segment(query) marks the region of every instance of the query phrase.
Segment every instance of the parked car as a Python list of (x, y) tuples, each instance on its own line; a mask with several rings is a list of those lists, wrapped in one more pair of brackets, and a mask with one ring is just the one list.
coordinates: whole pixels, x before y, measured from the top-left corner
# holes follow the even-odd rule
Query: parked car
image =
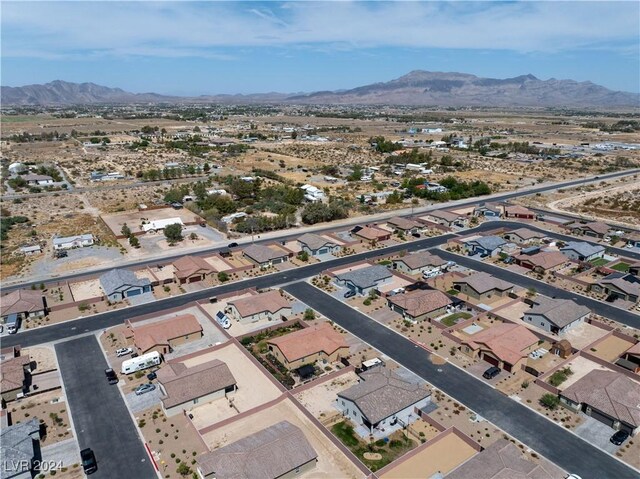
[(501, 261), (506, 264), (512, 264), (515, 260), (516, 259), (511, 256), (508, 256)]
[(228, 248), (233, 248), (238, 247), (238, 243), (237, 242), (233, 242), (228, 244)]
[(128, 347), (126, 348), (120, 348), (116, 350), (116, 355), (117, 357), (121, 357), (132, 353), (134, 351), (130, 348)]
[(105, 374), (109, 384), (117, 384), (119, 380), (118, 379), (117, 375), (113, 369), (109, 368), (105, 369)]
[(411, 236), (415, 237), (416, 238), (420, 238), (420, 234), (416, 232), (412, 233), (411, 232)]
[(156, 389), (156, 385), (149, 383), (145, 384), (143, 384), (139, 386), (135, 389), (135, 394), (137, 395), (141, 395), (152, 391)]
[(97, 463), (94, 452), (89, 448), (81, 450), (81, 459), (84, 472), (88, 475), (93, 473), (97, 471)]
[(134, 351), (131, 355), (131, 358), (134, 358), (139, 356), (139, 354), (135, 352)]
[(621, 430), (616, 432), (610, 437), (610, 442), (618, 446), (622, 445), (627, 439), (628, 439), (629, 435), (626, 431)]
[(207, 223), (205, 222), (200, 222), (199, 225), (204, 228), (208, 227), (207, 226)]
[(492, 366), (483, 373), (483, 377), (486, 379), (492, 379), (498, 375), (501, 371), (501, 369), (495, 366)]
[(354, 290), (349, 290), (345, 293), (344, 293), (343, 297), (346, 299), (353, 297), (357, 294), (356, 293)]
[(152, 372), (146, 375), (147, 379), (151, 381), (157, 378), (157, 376), (156, 372)]

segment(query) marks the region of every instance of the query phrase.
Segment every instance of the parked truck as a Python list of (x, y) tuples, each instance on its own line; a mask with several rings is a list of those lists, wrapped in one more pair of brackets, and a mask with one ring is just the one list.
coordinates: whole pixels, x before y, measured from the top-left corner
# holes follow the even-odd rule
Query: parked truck
[(123, 361), (121, 370), (122, 374), (129, 374), (155, 366), (161, 364), (161, 355), (156, 351)]
[(20, 319), (17, 314), (13, 313), (8, 316), (8, 317), (6, 321), (7, 332), (10, 334), (16, 334), (20, 326)]

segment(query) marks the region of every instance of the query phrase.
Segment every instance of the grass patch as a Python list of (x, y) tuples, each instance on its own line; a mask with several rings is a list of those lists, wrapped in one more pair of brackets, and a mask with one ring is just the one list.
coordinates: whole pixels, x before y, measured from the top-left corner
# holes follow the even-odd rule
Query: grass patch
[(469, 313), (465, 312), (458, 312), (447, 316), (440, 321), (443, 324), (449, 327), (451, 327), (455, 325), (458, 319), (462, 318), (463, 319), (468, 319), (472, 317), (473, 316)]
[(609, 263), (609, 261), (603, 258), (598, 258), (589, 262), (592, 266), (597, 267), (603, 266), (608, 263)]
[(617, 264), (613, 266), (612, 265), (612, 269), (622, 272), (628, 272), (630, 265), (626, 263), (622, 262), (621, 262)]
[(459, 295), (460, 293), (459, 291), (454, 289), (451, 289), (447, 291), (447, 295), (448, 294), (455, 296)]
[(358, 446), (359, 440), (356, 436), (353, 427), (347, 423), (343, 421), (332, 426), (331, 428), (332, 432), (347, 446), (350, 447)]
[(565, 381), (574, 373), (568, 366), (555, 372), (551, 375), (548, 382), (553, 386), (557, 387)]

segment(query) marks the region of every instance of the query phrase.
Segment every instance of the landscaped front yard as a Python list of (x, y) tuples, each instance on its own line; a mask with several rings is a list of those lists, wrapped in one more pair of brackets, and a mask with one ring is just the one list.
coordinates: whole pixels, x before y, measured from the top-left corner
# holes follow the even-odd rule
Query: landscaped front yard
[(471, 313), (463, 312), (458, 312), (447, 316), (440, 320), (441, 323), (449, 327), (454, 326), (458, 321), (460, 319), (466, 320), (472, 317)]

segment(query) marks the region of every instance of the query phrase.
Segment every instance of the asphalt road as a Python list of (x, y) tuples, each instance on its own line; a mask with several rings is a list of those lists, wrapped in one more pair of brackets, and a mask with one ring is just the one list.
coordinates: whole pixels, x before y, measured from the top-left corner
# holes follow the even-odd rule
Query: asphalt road
[[(564, 219), (568, 221), (579, 221), (584, 220), (588, 215), (580, 216), (582, 215), (572, 214), (564, 212), (561, 213), (556, 211), (539, 208), (529, 207), (529, 209), (539, 214), (547, 216), (552, 216)], [(611, 223), (607, 223), (611, 227), (624, 232), (640, 232), (640, 229), (632, 227), (626, 226), (621, 226), (617, 224)]]
[(157, 478), (156, 473), (149, 457), (139, 437), (117, 386), (108, 384), (103, 370), (108, 367), (96, 337), (91, 335), (57, 344), (55, 348), (77, 438), (81, 449), (89, 447), (94, 451), (99, 469), (91, 477), (96, 479), (129, 478)]
[(578, 474), (584, 479), (597, 478), (611, 478), (630, 479), (640, 477), (637, 472), (593, 446), (560, 427), (458, 368), (449, 364), (435, 365), (430, 362), (429, 353), (405, 338), (305, 282), (299, 282), (284, 286), (285, 290), (350, 332), (457, 400), (567, 471)]
[[(599, 180), (615, 178), (640, 173), (640, 169), (636, 169), (604, 175), (597, 177), (585, 178), (572, 181), (547, 185), (525, 190), (506, 193), (489, 197), (477, 197), (461, 202), (457, 202), (453, 205), (448, 203), (438, 204), (415, 209), (415, 214), (423, 214), (430, 210), (454, 207), (459, 208), (487, 201), (503, 201), (518, 197), (530, 195), (540, 192), (550, 191), (555, 189), (575, 186)], [(126, 268), (138, 268), (144, 266), (152, 266), (158, 264), (167, 264), (180, 257), (184, 256), (184, 252), (166, 256), (161, 259), (156, 258), (127, 264)], [(276, 238), (269, 238), (255, 243), (270, 243), (274, 241), (284, 241), (297, 238), (302, 233), (292, 232)], [(39, 279), (36, 281), (26, 282), (4, 287), (3, 291), (7, 292), (17, 289), (29, 287), (33, 284), (37, 286), (43, 281)], [(66, 281), (88, 275), (87, 272), (80, 272), (53, 278), (46, 281)], [(201, 256), (208, 255), (226, 248), (222, 247), (214, 247), (190, 254)], [(113, 269), (113, 265), (101, 269), (91, 270), (90, 274), (95, 275)], [(337, 226), (328, 224), (326, 228), (314, 232), (318, 233), (335, 230)], [(389, 212), (389, 217), (393, 216), (394, 212)], [(367, 217), (362, 217), (365, 222)], [(640, 254), (636, 254), (639, 260)]]

